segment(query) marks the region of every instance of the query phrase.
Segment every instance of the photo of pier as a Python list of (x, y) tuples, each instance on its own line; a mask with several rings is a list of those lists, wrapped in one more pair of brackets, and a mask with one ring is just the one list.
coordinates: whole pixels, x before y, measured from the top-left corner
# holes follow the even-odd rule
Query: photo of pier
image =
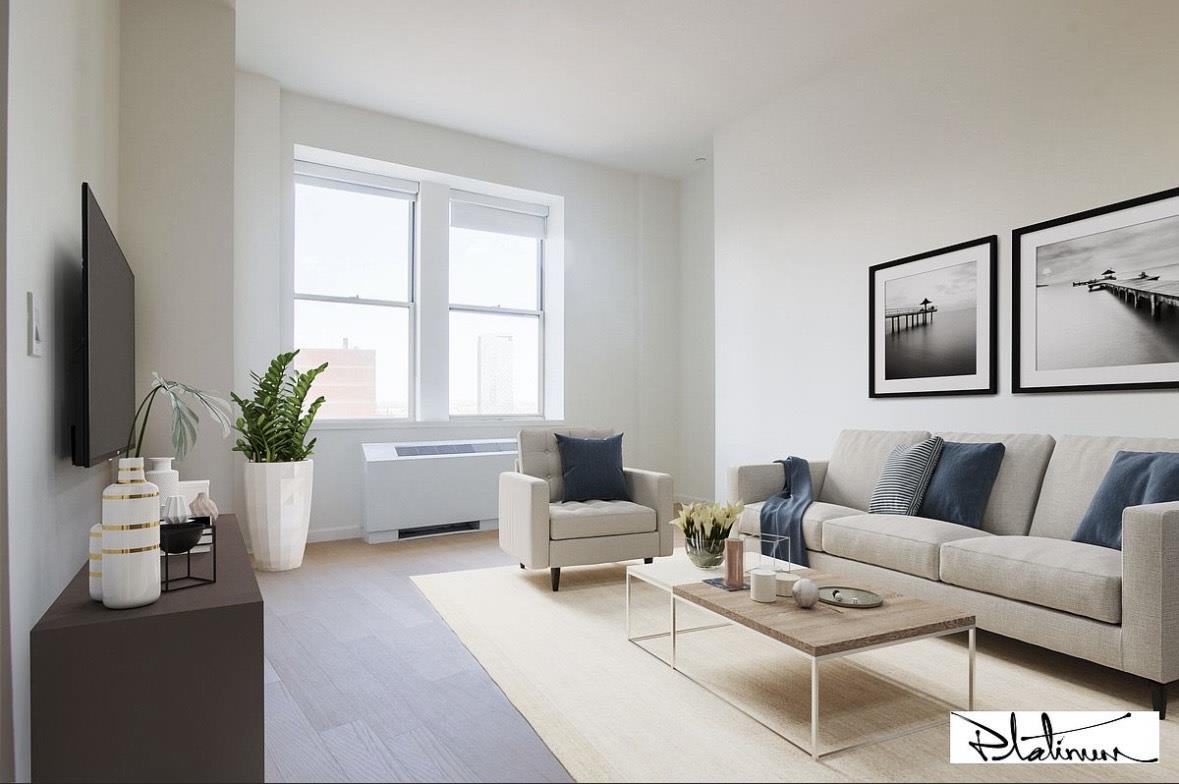
[(1179, 363), (1179, 214), (1040, 246), (1035, 251), (1036, 358), (1036, 369), (1048, 370)]
[(972, 375), (977, 372), (977, 353), (978, 261), (969, 261), (892, 280), (885, 281), (884, 344), (884, 378), (888, 380)]

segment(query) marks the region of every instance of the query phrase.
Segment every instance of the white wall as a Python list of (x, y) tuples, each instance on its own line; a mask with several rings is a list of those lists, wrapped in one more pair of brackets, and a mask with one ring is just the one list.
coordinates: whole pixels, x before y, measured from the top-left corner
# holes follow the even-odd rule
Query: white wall
[[(122, 17), (119, 190), (122, 206), (119, 241), (136, 275), (136, 341), (138, 385), (141, 395), (149, 388), (152, 371), (227, 396), (233, 382), (234, 192), (234, 115), (235, 111), (234, 10), (224, 3), (175, 0), (123, 0)], [(183, 478), (210, 478), (212, 495), (226, 511), (232, 511), (235, 474), (229, 445), (208, 416), (201, 416), (198, 445), (178, 467)], [(155, 407), (144, 454), (172, 455), (168, 407)]]
[[(90, 182), (108, 219), (116, 227), (121, 213), (118, 187), (119, 3), (51, 0), (12, 4), (10, 22), (8, 133), (7, 346), (8, 457), (7, 465), (14, 736), (17, 779), (26, 781), (30, 775), (29, 694), (29, 630), (86, 560), (88, 528), (99, 519), (100, 495), (110, 476), (104, 465), (87, 470), (71, 466), (66, 395), (71, 386), (66, 363), (77, 342), (70, 339), (81, 292), (81, 182)], [(26, 295), (30, 290), (41, 296), (46, 337), (43, 357), (26, 356)]]
[(678, 312), (680, 364), (677, 394), (678, 408), (679, 454), (676, 475), (677, 494), (689, 499), (710, 500), (716, 497), (712, 491), (715, 453), (714, 292), (714, 211), (712, 166), (709, 162), (682, 180), (680, 195), (680, 282), (677, 305)]
[[(264, 76), (238, 71), (236, 76), (233, 283), (234, 356), (233, 389), (248, 398), (251, 368), (261, 372), (273, 357), (281, 341), (282, 287), (276, 261), (279, 257), (281, 232), (279, 195), (282, 169), (280, 143), (280, 89), (277, 82)], [(237, 458), (233, 472), (235, 508), (244, 508), (244, 493), (240, 463), (244, 458)]]
[[(716, 192), (716, 479), (721, 490), (727, 466), (753, 459), (827, 455), (834, 435), (843, 427), (864, 427), (1179, 435), (1175, 393), (1010, 395), (1010, 230), (1020, 226), (1174, 186), (1179, 182), (1179, 102), (1177, 98), (1179, 3), (1042, 2), (974, 4), (924, 21), (719, 131), (714, 140)], [(868, 400), (867, 395), (866, 269), (871, 264), (993, 233), (1000, 235), (1000, 395), (996, 397)]]
[[(675, 433), (661, 406), (652, 405), (640, 390), (646, 380), (657, 390), (678, 374), (678, 346), (665, 335), (674, 331), (673, 295), (679, 288), (673, 261), (677, 251), (677, 183), (629, 173), (284, 91), (281, 95), (281, 181), (289, 178), (292, 145), (301, 144), (565, 197), (565, 420), (571, 424), (612, 425), (626, 432), (627, 459), (635, 465), (675, 470)], [(362, 521), (362, 469), (360, 444), (369, 441), (512, 436), (516, 424), (413, 425), (372, 429), (317, 429), (316, 480), (311, 537), (355, 536)], [(271, 356), (281, 350), (269, 321), (253, 319), (236, 325), (238, 346), (248, 343), (259, 356)], [(253, 264), (252, 280), (281, 280), (281, 254), (247, 259), (239, 252), (238, 264)], [(238, 312), (253, 312), (255, 291), (267, 310), (271, 293), (252, 288), (235, 292)], [(289, 231), (290, 195), (281, 182), (274, 185), (284, 216), (284, 232)], [(673, 276), (657, 285), (644, 273)], [(643, 323), (649, 318), (651, 329), (651, 340), (643, 339)]]

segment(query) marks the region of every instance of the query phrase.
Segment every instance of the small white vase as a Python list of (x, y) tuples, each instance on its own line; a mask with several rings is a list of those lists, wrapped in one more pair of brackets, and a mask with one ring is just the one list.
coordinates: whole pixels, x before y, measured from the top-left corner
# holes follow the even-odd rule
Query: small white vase
[(89, 554), (88, 558), (89, 592), (91, 599), (95, 601), (102, 601), (102, 524), (96, 524), (89, 529)]
[(247, 539), (252, 551), (255, 569), (265, 571), (277, 571), (293, 569), (301, 565), (305, 549), (311, 509), (313, 473), (313, 460), (278, 463), (262, 463), (248, 462), (244, 468), (245, 509)]
[(186, 522), (189, 517), (188, 510), (182, 495), (174, 495), (165, 499), (162, 509), (162, 523), (167, 524), (177, 524)]
[(145, 475), (146, 480), (156, 485), (159, 491), (159, 496), (161, 504), (171, 497), (181, 494), (179, 482), (179, 472), (172, 467), (173, 457), (148, 457)]
[(219, 515), (219, 509), (213, 500), (208, 496), (207, 492), (200, 492), (194, 500), (189, 505), (189, 510), (194, 517), (208, 517), (210, 521), (215, 522)]
[(107, 608), (124, 609), (151, 604), (160, 597), (160, 561), (159, 538), (160, 505), (158, 488), (145, 480), (142, 458), (124, 458), (119, 460), (118, 480), (102, 492), (102, 601)]

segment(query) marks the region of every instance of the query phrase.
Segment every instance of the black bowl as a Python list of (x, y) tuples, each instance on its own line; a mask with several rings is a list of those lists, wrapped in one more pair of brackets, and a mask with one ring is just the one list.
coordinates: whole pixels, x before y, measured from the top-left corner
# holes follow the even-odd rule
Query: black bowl
[(182, 554), (187, 552), (197, 545), (208, 522), (208, 517), (197, 517), (178, 523), (163, 523), (160, 527), (160, 547), (166, 554)]

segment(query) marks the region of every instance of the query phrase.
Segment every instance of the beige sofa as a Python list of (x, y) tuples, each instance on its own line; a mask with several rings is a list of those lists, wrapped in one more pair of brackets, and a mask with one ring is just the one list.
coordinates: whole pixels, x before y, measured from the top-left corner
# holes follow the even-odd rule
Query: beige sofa
[(624, 475), (630, 501), (563, 502), (564, 495), (561, 463), (555, 434), (587, 438), (601, 438), (614, 435), (616, 431), (589, 429), (532, 429), (520, 431), (517, 470), (499, 475), (499, 540), (501, 549), (518, 561), (523, 569), (550, 568), (552, 591), (558, 591), (561, 567), (595, 564), (671, 555), (673, 551), (673, 488), (671, 475), (624, 467)]
[[(803, 536), (812, 568), (974, 612), (978, 627), (1140, 676), (1151, 682), (1153, 706), (1165, 716), (1167, 683), (1179, 678), (1179, 502), (1127, 508), (1123, 517), (1123, 551), (1074, 542), (1070, 539), (1118, 450), (1179, 452), (1179, 439), (1159, 439), (1021, 434), (938, 433), (949, 442), (1004, 442), (1006, 451), (980, 530), (928, 518), (866, 514), (871, 494), (888, 453), (897, 445), (915, 443), (932, 435), (923, 431), (859, 431), (841, 432), (827, 461), (810, 461), (815, 501), (803, 517)], [(738, 525), (743, 533), (757, 535), (762, 501), (783, 489), (784, 475), (781, 463), (736, 466), (729, 471), (729, 498), (747, 503)]]

